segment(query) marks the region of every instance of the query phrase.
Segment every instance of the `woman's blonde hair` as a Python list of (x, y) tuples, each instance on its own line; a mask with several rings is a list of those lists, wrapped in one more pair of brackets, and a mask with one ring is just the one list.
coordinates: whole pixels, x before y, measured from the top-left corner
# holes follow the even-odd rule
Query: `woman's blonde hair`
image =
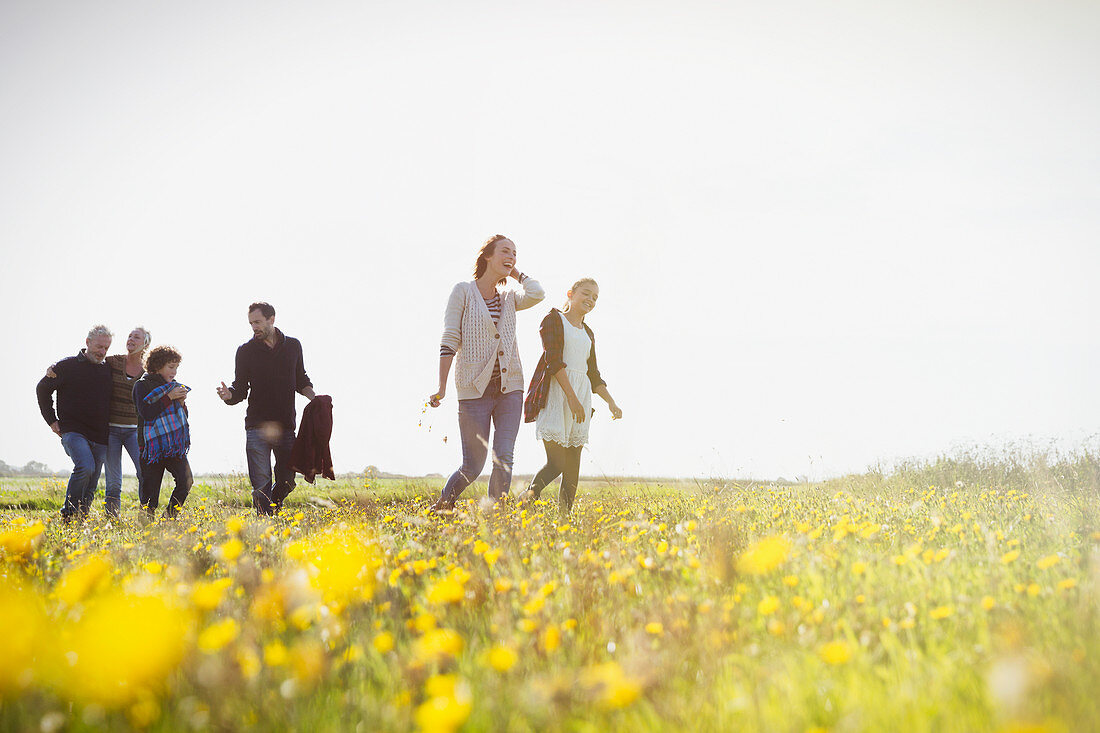
[[(574, 283), (569, 289), (567, 293), (576, 291), (576, 289), (586, 284), (592, 285), (598, 288), (598, 283), (592, 278), (588, 277), (584, 277)], [(568, 296), (563, 308), (563, 312), (568, 312), (569, 308), (569, 300)]]

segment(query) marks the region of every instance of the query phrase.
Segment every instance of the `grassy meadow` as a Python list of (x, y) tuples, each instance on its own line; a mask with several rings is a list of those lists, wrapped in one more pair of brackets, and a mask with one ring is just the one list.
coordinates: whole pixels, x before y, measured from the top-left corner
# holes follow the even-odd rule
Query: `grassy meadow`
[(298, 488), (275, 520), (252, 516), (246, 477), (199, 480), (179, 520), (140, 524), (132, 485), (119, 523), (102, 515), (102, 489), (87, 523), (65, 527), (58, 519), (64, 480), (0, 479), (0, 728), (4, 730), (389, 730), (600, 731), (604, 730), (801, 731), (1068, 731), (1100, 729), (1100, 467), (1094, 452), (1067, 456), (963, 455), (810, 484), (778, 485), (725, 481), (582, 483), (571, 522), (558, 523), (553, 486), (535, 506), (484, 507), (484, 484), (470, 488), (451, 517), (427, 513), (440, 482), (355, 477)]

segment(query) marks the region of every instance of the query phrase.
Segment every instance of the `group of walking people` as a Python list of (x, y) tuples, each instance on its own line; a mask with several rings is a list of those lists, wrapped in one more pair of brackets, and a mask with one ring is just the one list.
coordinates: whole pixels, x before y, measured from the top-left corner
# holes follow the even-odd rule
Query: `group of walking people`
[[(176, 481), (164, 515), (176, 517), (194, 482), (187, 456), (191, 443), (186, 402), (190, 388), (175, 380), (183, 355), (171, 346), (159, 345), (149, 350), (152, 334), (144, 327), (133, 328), (126, 342), (127, 354), (106, 356), (114, 336), (108, 327), (98, 324), (88, 332), (85, 349), (52, 365), (36, 387), (40, 412), (74, 463), (61, 513), (65, 521), (88, 516), (104, 464), (106, 468), (105, 513), (117, 518), (121, 510), (121, 455), (124, 448), (136, 467), (140, 507), (147, 516), (156, 515), (165, 471)], [(311, 400), (302, 419), (331, 427), (331, 397), (316, 395), (305, 369), (301, 343), (275, 327), (275, 309), (266, 302), (251, 303), (247, 313), (254, 337), (237, 349), (233, 385), (220, 384), (216, 393), (229, 406), (248, 400), (245, 419), (247, 460), (254, 509), (260, 514), (275, 514), (295, 485), (295, 392)], [(298, 452), (299, 469), (311, 479), (321, 469), (331, 478), (331, 459), (327, 450), (328, 435), (323, 435), (322, 451), (308, 445)]]
[[(429, 399), (430, 406), (440, 406), (453, 368), (463, 463), (448, 479), (432, 511), (452, 511), (460, 494), (481, 474), (491, 450), (493, 463), (487, 493), (493, 501), (509, 497), (515, 444), (521, 421), (533, 422), (546, 451), (546, 462), (519, 498), (532, 502), (560, 475), (559, 513), (566, 518), (572, 509), (579, 480), (582, 449), (588, 441), (593, 393), (605, 400), (614, 420), (622, 416), (597, 367), (594, 333), (584, 319), (596, 306), (600, 291), (595, 281), (584, 277), (569, 288), (563, 309), (552, 308), (539, 327), (543, 350), (526, 395), (518, 348), (516, 313), (540, 303), (545, 295), (542, 285), (516, 268), (517, 248), (509, 238), (496, 234), (483, 244), (477, 254), (473, 280), (455, 284), (447, 304), (440, 348), (439, 386)], [(126, 341), (126, 354), (107, 356), (114, 334), (100, 324), (89, 331), (84, 350), (51, 366), (36, 388), (41, 413), (74, 463), (61, 516), (66, 520), (88, 516), (102, 469), (106, 464), (106, 513), (117, 518), (121, 510), (121, 454), (125, 448), (136, 468), (141, 509), (151, 517), (158, 508), (163, 475), (167, 471), (176, 481), (164, 515), (176, 517), (194, 482), (187, 455), (191, 443), (186, 402), (190, 388), (175, 380), (183, 355), (168, 345), (149, 348), (152, 334), (144, 327), (133, 328)], [(331, 397), (316, 394), (305, 370), (301, 343), (275, 327), (275, 310), (269, 303), (251, 303), (247, 317), (254, 336), (237, 349), (233, 384), (220, 383), (215, 392), (229, 406), (248, 400), (245, 418), (247, 463), (255, 512), (266, 515), (276, 514), (295, 485), (295, 472), (303, 472), (311, 482), (317, 472), (333, 478), (327, 443), (331, 430)], [(303, 429), (296, 439), (295, 393), (311, 400), (303, 415)], [(503, 287), (511, 277), (519, 287)]]
[[(588, 441), (593, 392), (606, 401), (614, 420), (623, 416), (598, 370), (594, 335), (584, 317), (594, 309), (599, 296), (598, 284), (590, 278), (579, 279), (568, 291), (564, 310), (552, 308), (539, 327), (543, 350), (524, 399), (524, 385), (517, 340), (516, 313), (540, 303), (546, 295), (540, 283), (517, 269), (517, 246), (504, 235), (494, 235), (480, 247), (474, 269), (474, 280), (455, 284), (446, 307), (440, 353), (438, 390), (429, 397), (429, 404), (437, 408), (445, 396), (449, 373), (454, 369), (463, 464), (448, 479), (432, 509), (437, 512), (452, 511), (461, 492), (482, 473), (491, 445), (493, 459), (487, 495), (497, 501), (510, 496), (514, 448), (521, 421), (536, 423), (536, 436), (543, 441), (547, 461), (519, 497), (521, 501), (535, 501), (548, 484), (561, 475), (558, 510), (563, 519), (569, 515), (577, 492), (582, 450)], [(519, 285), (518, 289), (501, 289), (510, 277)]]

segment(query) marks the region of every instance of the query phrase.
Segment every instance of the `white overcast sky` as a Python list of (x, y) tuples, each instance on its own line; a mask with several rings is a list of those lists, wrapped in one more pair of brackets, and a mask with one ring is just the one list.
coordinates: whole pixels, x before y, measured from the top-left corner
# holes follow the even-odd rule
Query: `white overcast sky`
[[(421, 416), (424, 399), (435, 386), (443, 308), (452, 284), (468, 278), (479, 242), (498, 231), (515, 239), (520, 268), (543, 282), (548, 302), (518, 316), (526, 379), (539, 356), (538, 322), (578, 276), (594, 276), (602, 290), (592, 316), (602, 370), (626, 417), (612, 424), (600, 401), (583, 473), (703, 476), (822, 476), (862, 469), (872, 462), (1024, 436), (1081, 440), (1100, 426), (1100, 294), (1100, 3), (1021, 0), (978, 2), (649, 2), (68, 2), (4, 0), (0, 5), (0, 315), (6, 357), (0, 365), (0, 460), (71, 465), (38, 413), (33, 387), (48, 363), (77, 351), (89, 326), (104, 321), (116, 331), (116, 352), (135, 323), (184, 352), (179, 379), (189, 385), (195, 471), (244, 471), (243, 406), (226, 408), (214, 386), (232, 378), (234, 348), (249, 337), (245, 306), (261, 298), (277, 306), (277, 326), (301, 340), (316, 390), (334, 397), (336, 469), (449, 474), (460, 463), (453, 388), (444, 407)], [(544, 458), (531, 425), (524, 425), (516, 447), (516, 471), (533, 472)]]

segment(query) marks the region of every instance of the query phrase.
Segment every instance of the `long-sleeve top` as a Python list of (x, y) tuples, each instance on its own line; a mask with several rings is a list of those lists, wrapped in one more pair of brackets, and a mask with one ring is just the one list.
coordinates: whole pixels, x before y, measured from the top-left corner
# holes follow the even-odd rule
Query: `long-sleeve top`
[(522, 279), (520, 291), (508, 289), (500, 293), (500, 317), (495, 323), (488, 306), (477, 287), (476, 281), (461, 282), (455, 285), (449, 298), (444, 317), (444, 328), (441, 340), (441, 354), (446, 354), (446, 348), (455, 354), (455, 384), (458, 400), (475, 399), (482, 396), (497, 367), (499, 371), (502, 392), (522, 391), (524, 386), (516, 333), (516, 312), (533, 306), (544, 298), (544, 291), (539, 282), (530, 277)]
[(275, 329), (276, 345), (270, 348), (262, 339), (253, 339), (243, 344), (237, 349), (235, 363), (235, 377), (230, 388), (231, 396), (226, 402), (231, 405), (239, 403), (247, 398), (248, 402), (245, 419), (246, 428), (258, 427), (267, 422), (276, 422), (293, 431), (296, 424), (295, 394), (313, 386), (305, 370), (302, 346), (296, 338), (286, 337), (279, 329)]
[(110, 355), (104, 360), (111, 369), (113, 384), (113, 389), (110, 408), (109, 424), (130, 427), (138, 424), (137, 414), (134, 408), (133, 396), (133, 388), (140, 376), (130, 377), (126, 372), (126, 355)]
[[(48, 425), (58, 421), (61, 433), (76, 432), (96, 443), (103, 444), (108, 443), (108, 424), (112, 391), (112, 380), (110, 368), (103, 362), (97, 364), (87, 359), (86, 350), (82, 349), (78, 355), (60, 360), (52, 367), (56, 377), (45, 377), (38, 382), (36, 392), (41, 415)], [(55, 413), (53, 393), (57, 392), (57, 407)]]
[[(551, 382), (555, 374), (566, 366), (563, 358), (564, 346), (564, 327), (562, 321), (562, 315), (558, 309), (553, 308), (540, 324), (540, 335), (544, 349), (533, 375), (524, 404), (524, 422), (534, 422), (539, 412), (546, 404)], [(594, 334), (587, 324), (582, 324), (592, 342), (587, 364), (587, 375), (593, 391), (606, 384), (598, 370)]]

